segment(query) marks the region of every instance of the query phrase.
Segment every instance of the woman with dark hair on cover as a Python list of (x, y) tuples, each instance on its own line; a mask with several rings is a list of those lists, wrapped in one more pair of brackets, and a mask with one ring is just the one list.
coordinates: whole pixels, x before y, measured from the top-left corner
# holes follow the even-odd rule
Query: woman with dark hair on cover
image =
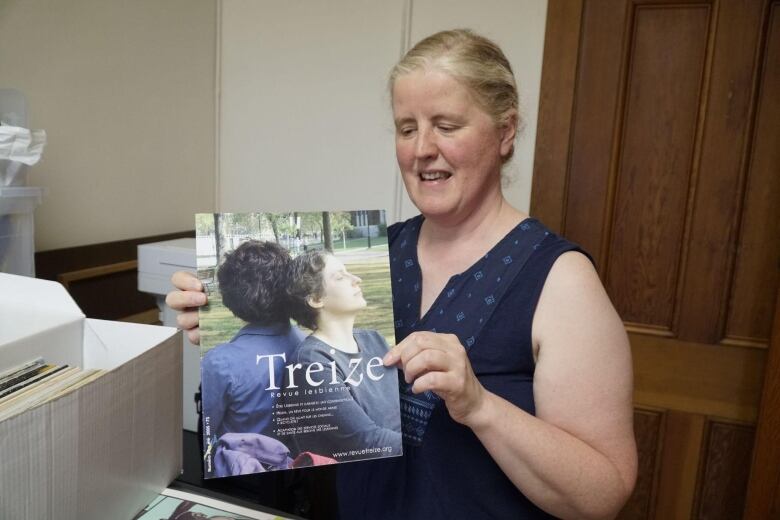
[[(291, 363), (301, 365), (294, 384), (301, 389), (295, 402), (329, 407), (328, 416), (301, 422), (297, 426), (327, 426), (324, 430), (311, 433), (296, 433), (290, 440), (298, 452), (308, 452), (334, 458), (340, 462), (397, 455), (401, 453), (400, 419), (398, 409), (397, 370), (383, 366), (382, 359), (390, 348), (378, 331), (353, 329), (356, 317), (367, 305), (360, 286), (361, 279), (347, 271), (343, 263), (334, 255), (319, 251), (310, 251), (293, 259), (289, 289), (291, 315), (299, 324), (314, 331), (300, 345), (294, 354)], [(317, 376), (303, 377), (309, 366)], [(285, 388), (291, 382), (286, 379)]]
[[(248, 323), (228, 342), (218, 345), (205, 354), (202, 360), (203, 414), (209, 444), (213, 444), (225, 434), (234, 433), (266, 434), (271, 431), (274, 393), (266, 390), (271, 376), (267, 364), (257, 363), (257, 356), (283, 354), (288, 358), (303, 338), (303, 334), (291, 324), (285, 292), (292, 260), (287, 250), (276, 243), (251, 240), (243, 243), (233, 251), (227, 254), (217, 273), (220, 291), (224, 305), (237, 317)], [(281, 378), (281, 364), (272, 376)]]

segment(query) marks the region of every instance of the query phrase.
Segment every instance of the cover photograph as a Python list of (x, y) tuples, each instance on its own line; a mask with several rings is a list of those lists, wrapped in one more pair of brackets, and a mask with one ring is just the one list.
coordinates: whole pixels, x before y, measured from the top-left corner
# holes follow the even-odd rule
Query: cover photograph
[(132, 520), (292, 520), (287, 517), (263, 512), (208, 497), (177, 489), (168, 489), (164, 490), (146, 506), (136, 514)]
[(398, 376), (396, 367), (383, 367), (382, 358), (394, 343), (392, 302), (385, 211), (377, 210), (315, 212), (196, 214), (197, 271), (209, 301), (200, 309), (202, 408), (205, 479), (402, 455)]

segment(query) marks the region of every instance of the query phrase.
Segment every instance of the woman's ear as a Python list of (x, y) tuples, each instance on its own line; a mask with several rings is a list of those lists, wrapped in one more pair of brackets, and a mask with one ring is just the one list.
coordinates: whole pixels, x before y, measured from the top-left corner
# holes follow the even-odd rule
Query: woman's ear
[(508, 111), (507, 116), (504, 121), (499, 127), (501, 143), (500, 144), (500, 153), (502, 157), (506, 157), (511, 152), (517, 134), (518, 124), (518, 113), (516, 109), (512, 109)]
[(308, 305), (313, 308), (318, 309), (322, 308), (324, 304), (321, 298), (316, 298), (312, 296), (308, 296), (306, 300)]

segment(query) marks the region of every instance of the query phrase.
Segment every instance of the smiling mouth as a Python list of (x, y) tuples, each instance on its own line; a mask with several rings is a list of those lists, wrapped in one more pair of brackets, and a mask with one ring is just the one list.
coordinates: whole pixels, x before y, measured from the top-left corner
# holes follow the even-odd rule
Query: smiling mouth
[(428, 171), (424, 172), (420, 172), (419, 176), (422, 181), (431, 181), (444, 180), (449, 179), (452, 175), (451, 173), (443, 171)]

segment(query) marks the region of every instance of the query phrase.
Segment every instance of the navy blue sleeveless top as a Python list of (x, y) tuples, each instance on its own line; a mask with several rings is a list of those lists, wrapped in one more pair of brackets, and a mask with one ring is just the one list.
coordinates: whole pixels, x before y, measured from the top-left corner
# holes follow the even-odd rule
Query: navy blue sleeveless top
[[(533, 390), (534, 363), (532, 349), (531, 328), (534, 312), (547, 275), (557, 257), (567, 251), (579, 251), (593, 261), (589, 254), (573, 243), (556, 235), (534, 218), (526, 219), (511, 231), (484, 257), (463, 273), (452, 277), (425, 316), (420, 317), (421, 273), (416, 263), (416, 246), (422, 216), (388, 227), (396, 336), (398, 342), (416, 329), (457, 334), (467, 351), (474, 372), (484, 387), (531, 414), (535, 413)], [(338, 465), (339, 508), (342, 520), (415, 519), (431, 520), (461, 518), (500, 519), (547, 519), (552, 517), (531, 503), (504, 474), (471, 430), (450, 419), (445, 405), (435, 396), (422, 396), (421, 406), (430, 410), (419, 436), (413, 432), (407, 436), (410, 418), (404, 417), (404, 456)]]

